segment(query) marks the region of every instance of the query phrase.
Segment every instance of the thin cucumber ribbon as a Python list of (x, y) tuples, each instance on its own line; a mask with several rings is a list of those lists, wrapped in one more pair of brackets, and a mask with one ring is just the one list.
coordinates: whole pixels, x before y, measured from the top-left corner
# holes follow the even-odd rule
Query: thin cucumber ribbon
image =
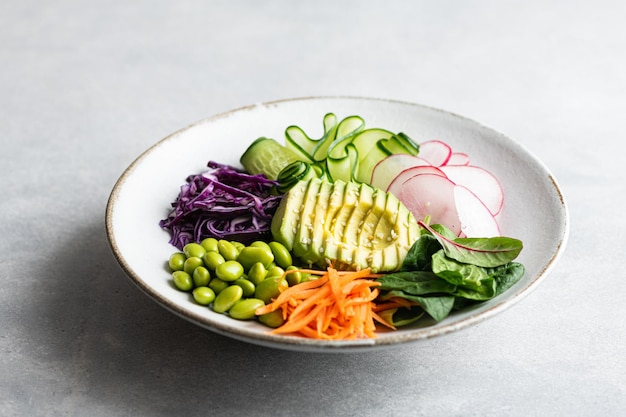
[[(376, 164), (387, 156), (396, 153), (402, 153), (417, 155), (419, 148), (409, 137), (402, 133), (395, 134), (387, 130), (378, 128), (366, 129), (364, 119), (359, 116), (349, 116), (338, 122), (337, 118), (334, 113), (329, 113), (324, 116), (323, 122), (324, 132), (320, 139), (312, 138), (304, 132), (302, 128), (294, 125), (288, 127), (285, 132), (286, 140), (286, 146), (293, 151), (301, 158), (300, 163), (293, 163), (285, 169), (280, 181), (288, 180), (288, 174), (298, 173), (303, 178), (313, 174), (326, 178), (332, 181), (341, 180), (346, 181), (369, 182), (371, 178), (371, 174)], [(311, 165), (313, 172), (304, 165)]]

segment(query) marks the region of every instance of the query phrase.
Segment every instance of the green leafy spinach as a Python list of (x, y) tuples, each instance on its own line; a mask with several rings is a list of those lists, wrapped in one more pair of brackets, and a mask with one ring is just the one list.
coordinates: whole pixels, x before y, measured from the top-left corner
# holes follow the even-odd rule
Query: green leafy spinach
[(420, 221), (423, 230), (422, 235), (412, 246), (404, 260), (400, 271), (377, 278), (381, 284), (382, 298), (400, 297), (417, 303), (420, 307), (401, 312), (402, 319), (396, 320), (396, 313), (390, 318), (395, 326), (414, 322), (409, 317), (420, 318), (424, 312), (437, 321), (444, 320), (453, 310), (491, 299), (505, 292), (521, 279), (525, 272), (524, 265), (513, 261), (523, 249), (522, 241), (507, 237), (479, 238), (458, 238), (449, 230), (440, 224), (430, 226)]

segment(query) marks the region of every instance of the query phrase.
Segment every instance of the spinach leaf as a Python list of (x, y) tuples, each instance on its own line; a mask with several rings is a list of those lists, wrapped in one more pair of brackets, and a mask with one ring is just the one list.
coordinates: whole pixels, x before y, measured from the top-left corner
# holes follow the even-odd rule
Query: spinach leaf
[(399, 308), (387, 309), (379, 312), (379, 316), (389, 323), (396, 327), (405, 326), (414, 322), (418, 320), (424, 316), (425, 312), (420, 306), (414, 306), (410, 308)]
[(407, 294), (399, 290), (394, 290), (389, 292), (389, 295), (405, 298), (405, 299), (417, 302), (434, 320), (441, 321), (449, 315), (454, 305), (455, 297), (450, 295), (432, 296), (425, 297)]
[(452, 294), (457, 288), (457, 286), (438, 277), (435, 273), (426, 271), (407, 271), (405, 272), (400, 272), (384, 275), (376, 280), (381, 283), (380, 289), (385, 290), (399, 290), (412, 295), (421, 295), (443, 293)]
[(462, 263), (446, 257), (443, 250), (441, 250), (432, 256), (432, 262), (433, 272), (439, 277), (459, 287), (453, 294), (461, 297), (476, 300), (486, 300), (492, 298), (496, 293), (496, 282), (493, 276), (489, 275), (488, 271), (484, 268), (471, 264)]
[(442, 247), (438, 240), (432, 235), (425, 234), (416, 240), (409, 250), (402, 264), (401, 271), (431, 271), (431, 258), (433, 254), (442, 248)]
[[(440, 233), (432, 227), (421, 221), (418, 223), (432, 234), (439, 242), (442, 246), (447, 256), (460, 262), (472, 264), (484, 267), (495, 267), (503, 265), (513, 260), (518, 256), (523, 247), (521, 240), (503, 236), (484, 238), (459, 238), (451, 239), (449, 233), (444, 234)], [(440, 225), (437, 227), (444, 227)]]
[(499, 295), (506, 291), (519, 281), (523, 276), (525, 272), (525, 268), (523, 264), (516, 262), (511, 262), (507, 264), (499, 267), (487, 269), (488, 273), (493, 277), (497, 284), (497, 287), (495, 296)]

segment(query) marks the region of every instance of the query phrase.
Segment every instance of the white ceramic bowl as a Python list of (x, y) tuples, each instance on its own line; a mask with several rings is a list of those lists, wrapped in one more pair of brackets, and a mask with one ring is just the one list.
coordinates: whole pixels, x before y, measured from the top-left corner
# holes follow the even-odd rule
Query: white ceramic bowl
[[(544, 164), (515, 141), (502, 134), (469, 119), (444, 111), (416, 104), (389, 100), (347, 97), (314, 97), (284, 100), (247, 106), (202, 120), (161, 140), (141, 154), (122, 174), (111, 193), (106, 210), (106, 228), (111, 248), (122, 268), (136, 285), (162, 306), (190, 321), (218, 333), (241, 340), (266, 346), (300, 351), (347, 352), (397, 346), (438, 336), (469, 327), (495, 315), (519, 301), (538, 285), (549, 273), (564, 250), (568, 238), (569, 223), (566, 203), (556, 181)], [(192, 302), (188, 294), (174, 289), (166, 266), (168, 258), (176, 249), (168, 243), (170, 235), (159, 227), (159, 220), (165, 218), (188, 174), (202, 172), (209, 160), (239, 166), (239, 158), (251, 142), (262, 135), (284, 141), (285, 127), (296, 124), (315, 137), (321, 136), (323, 115), (330, 112), (335, 113), (339, 119), (351, 115), (358, 115), (364, 118), (367, 127), (380, 127), (396, 132), (404, 132), (417, 142), (438, 138), (451, 145), (454, 150), (469, 154), (472, 162), (489, 170), (501, 181), (505, 194), (505, 205), (499, 217), (502, 234), (523, 240), (524, 248), (518, 260), (526, 266), (526, 274), (512, 289), (494, 299), (453, 314), (439, 323), (429, 322), (395, 331), (381, 332), (377, 338), (330, 342), (291, 336), (270, 335), (268, 328), (253, 321), (237, 321)]]

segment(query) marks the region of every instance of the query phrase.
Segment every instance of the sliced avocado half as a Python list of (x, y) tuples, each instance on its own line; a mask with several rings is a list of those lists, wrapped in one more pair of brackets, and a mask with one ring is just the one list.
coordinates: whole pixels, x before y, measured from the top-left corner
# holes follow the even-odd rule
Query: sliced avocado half
[(375, 272), (395, 271), (399, 269), (410, 247), (419, 235), (419, 227), (414, 217), (395, 196), (363, 183), (321, 180), (317, 177), (307, 180), (298, 182), (284, 197), (272, 221), (273, 238), (282, 243), (305, 264), (324, 268), (329, 265), (333, 265), (337, 268), (354, 270), (368, 268)]

